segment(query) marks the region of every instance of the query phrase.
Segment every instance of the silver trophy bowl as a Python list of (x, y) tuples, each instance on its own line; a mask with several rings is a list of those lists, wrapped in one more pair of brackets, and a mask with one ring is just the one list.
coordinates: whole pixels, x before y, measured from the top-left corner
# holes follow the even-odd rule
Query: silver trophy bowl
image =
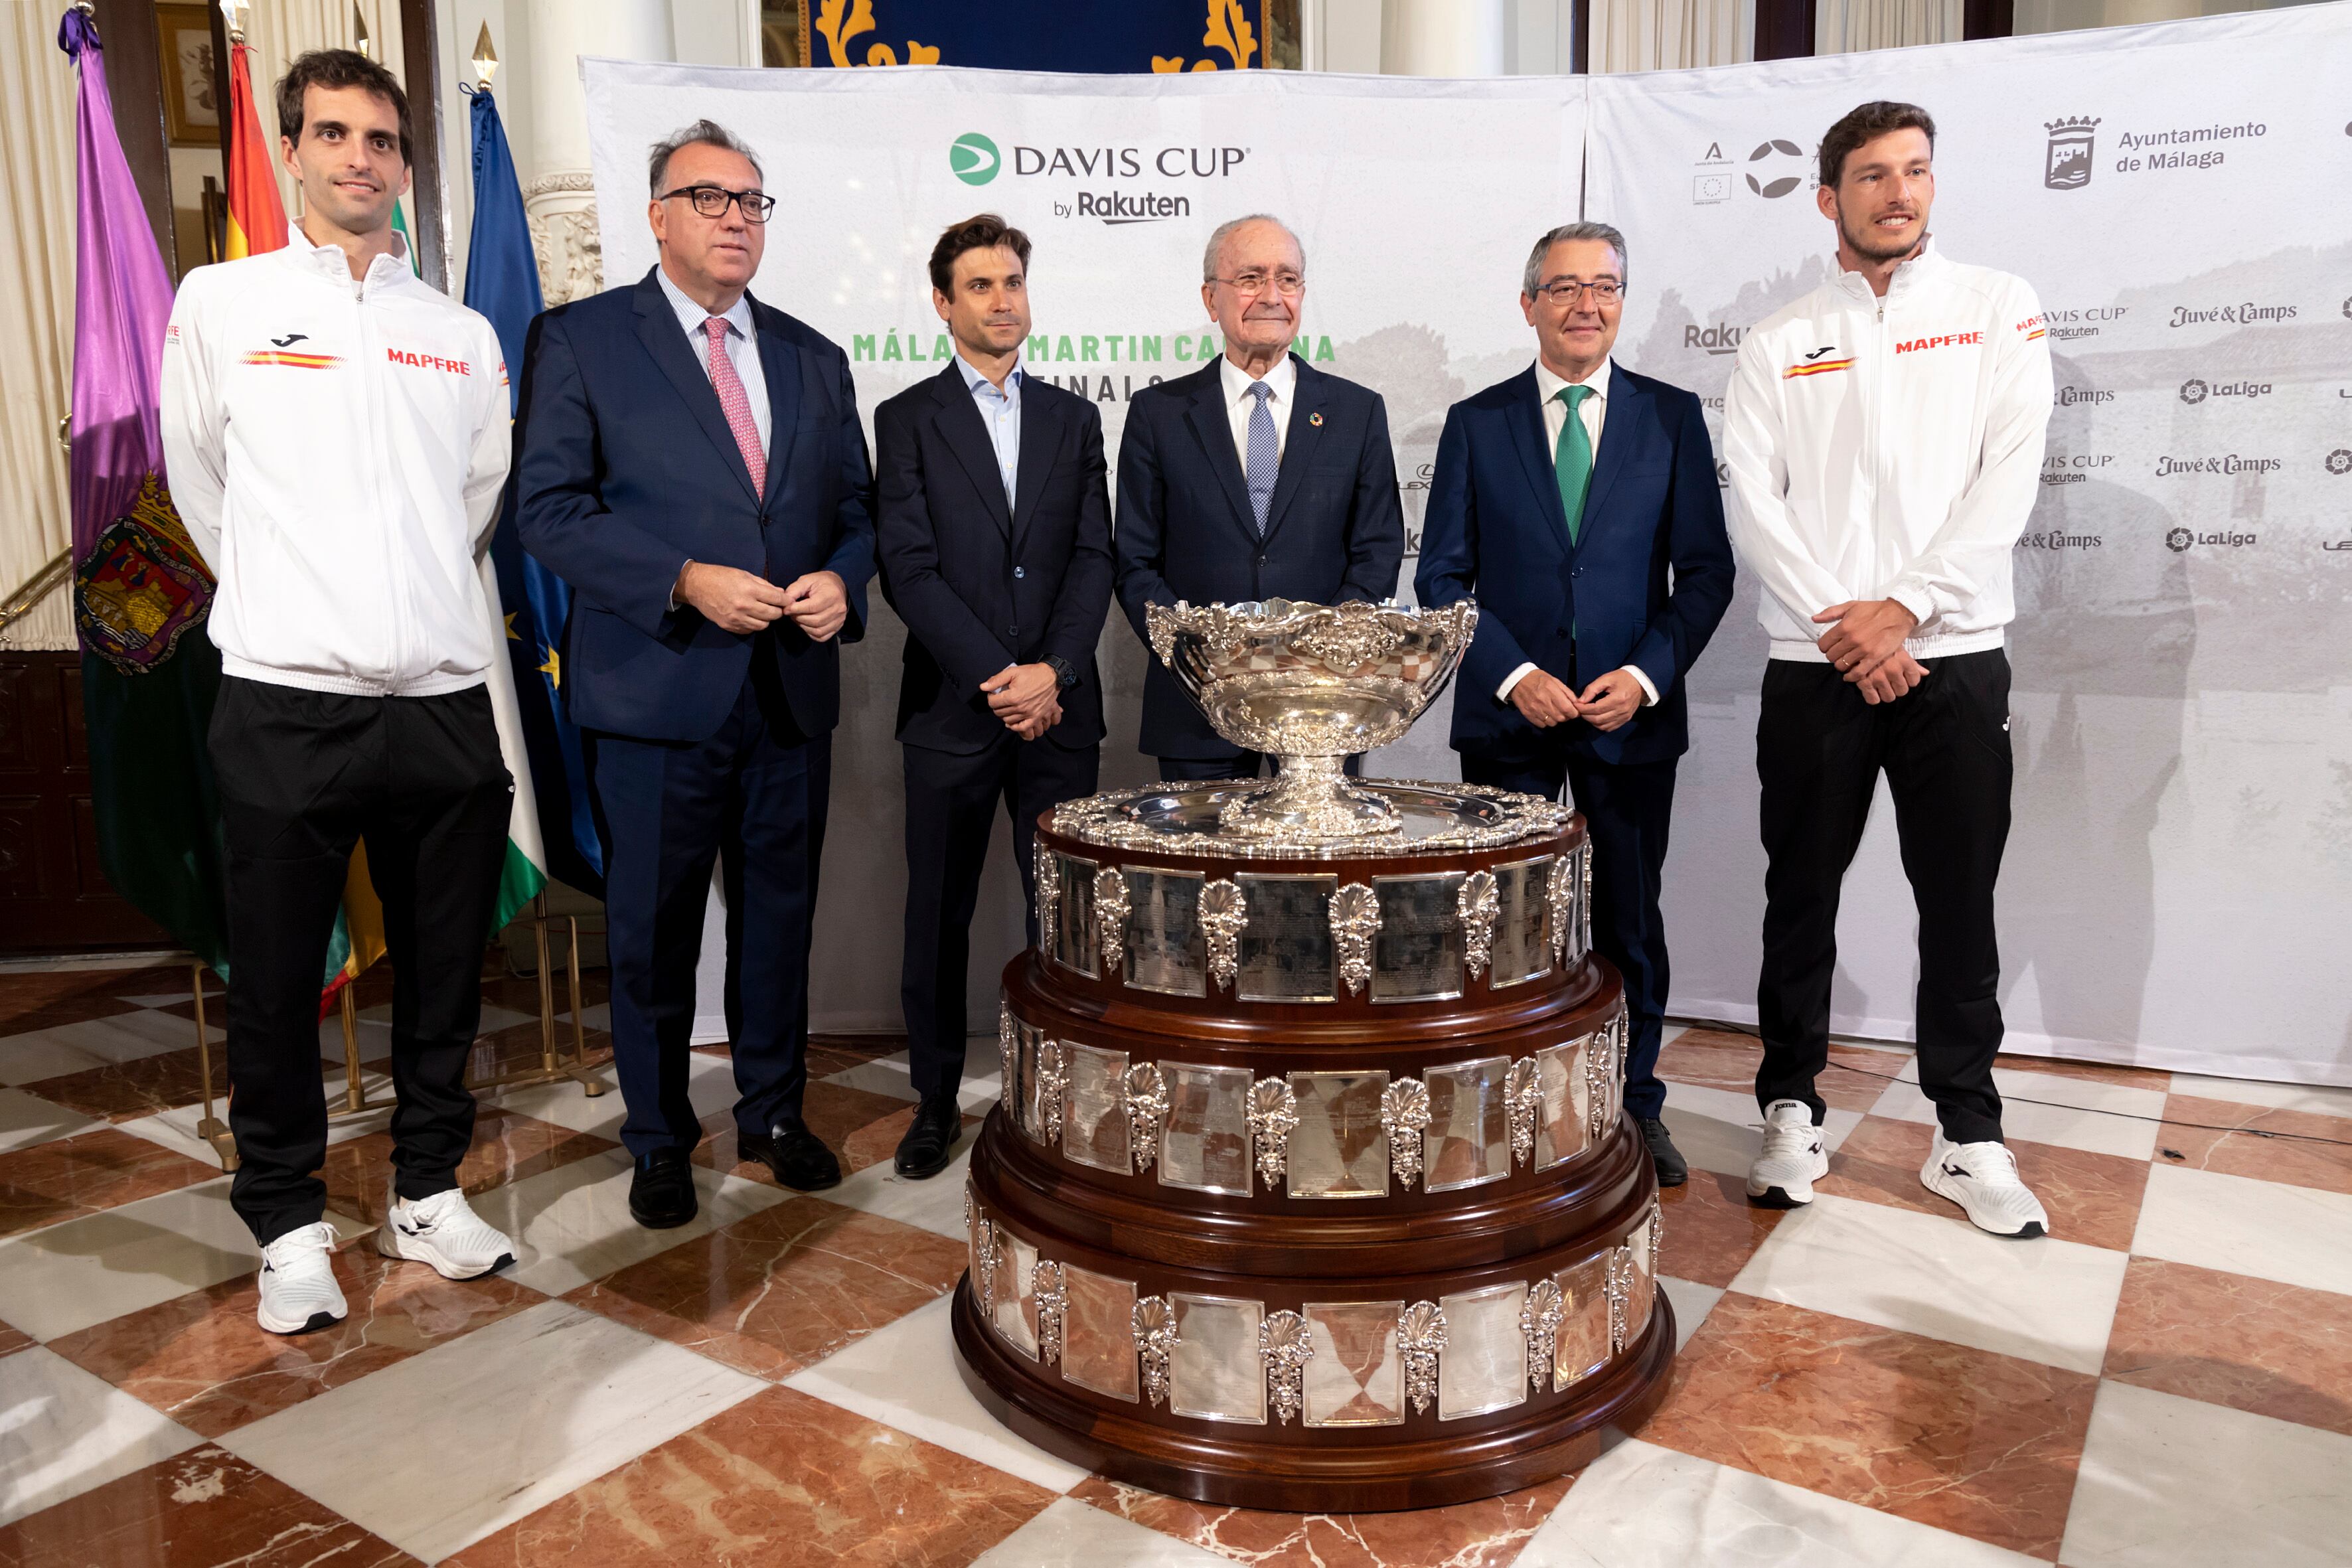
[(1352, 786), (1342, 773), (1345, 759), (1401, 738), (1450, 681), (1469, 645), (1479, 612), (1467, 599), (1433, 611), (1355, 602), (1324, 605), (1276, 599), (1235, 605), (1147, 606), (1150, 646), (1224, 740), (1278, 758), (1275, 782), (1227, 803), (1220, 814), (1220, 830), (1252, 838), (1335, 841), (1401, 831), (1395, 808), (1376, 795)]

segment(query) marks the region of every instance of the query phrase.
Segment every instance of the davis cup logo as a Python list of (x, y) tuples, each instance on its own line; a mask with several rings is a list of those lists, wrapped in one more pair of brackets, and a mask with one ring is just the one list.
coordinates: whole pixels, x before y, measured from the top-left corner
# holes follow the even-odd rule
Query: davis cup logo
[(2093, 175), (2094, 141), (2099, 117), (2072, 117), (2044, 123), (2049, 135), (2045, 158), (2044, 186), (2053, 190), (2076, 190), (2087, 184)]
[(949, 159), (951, 173), (963, 183), (976, 186), (990, 183), (1000, 171), (1002, 161), (998, 149), (992, 140), (982, 133), (971, 132), (960, 136), (950, 145)]

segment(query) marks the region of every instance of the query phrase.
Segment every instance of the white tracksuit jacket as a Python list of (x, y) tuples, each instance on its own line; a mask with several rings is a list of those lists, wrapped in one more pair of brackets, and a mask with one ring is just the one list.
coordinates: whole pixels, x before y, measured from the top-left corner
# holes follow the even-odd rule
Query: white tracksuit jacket
[(1859, 274), (1845, 271), (1749, 331), (1741, 342), (1723, 417), (1731, 534), (1743, 562), (1765, 587), (1759, 613), (1774, 658), (1821, 662), (1815, 613), (1845, 600), (1897, 599), (1920, 619), (1905, 647), (1916, 659), (1998, 648), (2014, 614), (2011, 555), (2034, 503), (2053, 395), (2053, 374), (2039, 301), (2022, 279), (1945, 259), (1931, 248), (1898, 267), (1882, 300)]
[(298, 227), (289, 248), (191, 271), (177, 292), (163, 357), (162, 426), (172, 497), (219, 584), (209, 623), (227, 675), (350, 696), (436, 696), (481, 684), (496, 650), (481, 563), (511, 458), (509, 397), (500, 348), (488, 321), (415, 279), (404, 256), (382, 256), (355, 281), (341, 248), (311, 247)]

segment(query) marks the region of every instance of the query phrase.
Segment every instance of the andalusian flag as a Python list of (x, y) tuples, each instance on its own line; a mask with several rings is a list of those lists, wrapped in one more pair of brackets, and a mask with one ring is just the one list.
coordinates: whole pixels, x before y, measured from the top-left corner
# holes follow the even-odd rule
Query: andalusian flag
[(229, 140), (226, 160), (227, 219), (226, 258), (235, 259), (283, 248), (288, 244), (288, 223), (276, 180), (273, 150), (265, 143), (253, 90), (248, 58), (253, 51), (240, 41), (231, 46), (229, 114), (223, 126)]

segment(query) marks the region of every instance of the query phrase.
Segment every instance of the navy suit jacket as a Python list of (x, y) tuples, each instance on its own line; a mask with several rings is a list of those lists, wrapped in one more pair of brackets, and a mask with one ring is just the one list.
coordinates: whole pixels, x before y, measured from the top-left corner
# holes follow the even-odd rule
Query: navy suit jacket
[(792, 316), (751, 301), (772, 418), (764, 493), (757, 494), (716, 394), (652, 270), (642, 280), (545, 311), (530, 327), (518, 413), (518, 531), (524, 547), (575, 589), (559, 682), (572, 721), (581, 727), (645, 740), (698, 742), (715, 733), (737, 700), (750, 670), (756, 638), (725, 631), (669, 597), (686, 561), (742, 568), (783, 585), (819, 568), (836, 572), (848, 590), (849, 617), (835, 638), (817, 644), (783, 618), (756, 642), (773, 655), (794, 722), (810, 738), (831, 731), (839, 717), (838, 644), (862, 637), (874, 562), (870, 469), (846, 357), (838, 347)]
[[(1527, 761), (1567, 751), (1605, 763), (1651, 763), (1678, 757), (1689, 745), (1682, 676), (1696, 660), (1728, 608), (1735, 569), (1701, 404), (1694, 394), (1612, 364), (1610, 395), (1578, 543), (1570, 545), (1533, 367), (1451, 407), (1436, 454), (1416, 579), (1418, 599), (1432, 607), (1475, 596), (1481, 617), (1456, 683), (1451, 742), (1456, 751)], [(1660, 698), (1606, 735), (1580, 719), (1540, 731), (1494, 692), (1515, 668), (1528, 661), (1580, 691), (1602, 674), (1631, 664), (1649, 677)]]
[(1091, 402), (1024, 372), (1020, 390), (1020, 433), (1013, 503), (1008, 508), (994, 446), (958, 363), (878, 405), (875, 416), (878, 489), (877, 523), (883, 592), (908, 627), (898, 713), (900, 741), (953, 753), (977, 753), (1010, 734), (978, 688), (1008, 666), (1061, 658), (1080, 678), (1059, 694), (1065, 717), (1041, 738), (1072, 749), (1096, 746), (1103, 737), (1102, 699), (1095, 653), (1107, 616), (1113, 575), (1107, 469), (1099, 413)]
[[(1148, 646), (1147, 605), (1241, 603), (1276, 597), (1315, 603), (1385, 600), (1394, 595), (1405, 540), (1385, 404), (1368, 387), (1315, 370), (1295, 355), (1296, 393), (1264, 539), (1257, 532), (1223, 395), (1219, 364), (1138, 392), (1129, 405), (1119, 463), (1117, 529), (1118, 593), (1129, 620)], [(1146, 754), (1192, 759), (1231, 758), (1239, 749), (1220, 737), (1156, 657), (1149, 657), (1139, 746)]]

